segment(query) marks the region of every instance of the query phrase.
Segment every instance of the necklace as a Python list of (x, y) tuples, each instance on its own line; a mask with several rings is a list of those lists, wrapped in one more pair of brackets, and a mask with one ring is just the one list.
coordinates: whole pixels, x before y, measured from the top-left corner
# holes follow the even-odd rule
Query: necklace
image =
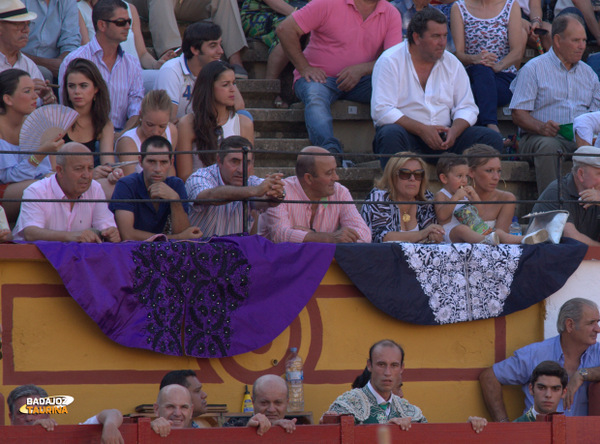
[(408, 211), (403, 211), (401, 216), (402, 222), (407, 223), (411, 220), (411, 217)]

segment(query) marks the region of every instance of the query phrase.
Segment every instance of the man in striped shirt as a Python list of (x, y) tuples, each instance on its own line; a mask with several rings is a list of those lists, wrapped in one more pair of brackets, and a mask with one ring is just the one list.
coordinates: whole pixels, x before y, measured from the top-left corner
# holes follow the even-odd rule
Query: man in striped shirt
[(287, 200), (321, 202), (319, 203), (283, 203), (275, 208), (271, 208), (260, 217), (259, 233), (274, 242), (314, 242), (333, 243), (356, 242), (371, 242), (371, 231), (358, 212), (355, 204), (329, 204), (328, 201), (345, 201), (352, 202), (352, 198), (347, 188), (338, 183), (339, 178), (336, 172), (336, 159), (332, 156), (323, 156), (330, 152), (323, 148), (311, 146), (303, 149), (298, 157), (296, 165), (296, 176), (284, 179)]
[(282, 181), (282, 174), (278, 173), (268, 175), (264, 180), (253, 175), (253, 154), (249, 152), (247, 161), (248, 175), (247, 186), (243, 186), (243, 148), (252, 149), (251, 142), (240, 136), (230, 136), (221, 143), (216, 163), (206, 168), (201, 168), (192, 174), (186, 181), (186, 190), (189, 198), (197, 200), (190, 211), (190, 224), (199, 227), (205, 237), (226, 235), (251, 231), (253, 217), (249, 217), (249, 226), (243, 227), (243, 204), (242, 200), (255, 198), (272, 199), (272, 202), (251, 202), (251, 209), (261, 211), (270, 206), (278, 205), (285, 197), (285, 192)]
[[(547, 53), (531, 60), (520, 70), (511, 85), (513, 95), (510, 107), (514, 123), (519, 126), (521, 132), (520, 153), (553, 154), (560, 152), (572, 153), (577, 148), (573, 138), (573, 119), (583, 113), (600, 110), (600, 83), (597, 76), (591, 68), (580, 60), (586, 48), (586, 32), (580, 17), (572, 14), (565, 14), (555, 18), (552, 27), (553, 46)], [(542, 192), (556, 178), (556, 156), (541, 156), (527, 159), (535, 165), (538, 193)]]

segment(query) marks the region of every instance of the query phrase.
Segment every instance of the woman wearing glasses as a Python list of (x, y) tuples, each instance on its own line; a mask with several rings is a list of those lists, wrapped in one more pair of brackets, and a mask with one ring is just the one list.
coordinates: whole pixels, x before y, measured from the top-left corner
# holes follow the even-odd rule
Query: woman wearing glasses
[[(439, 243), (443, 241), (444, 229), (437, 223), (433, 205), (429, 203), (417, 203), (417, 201), (431, 200), (433, 196), (427, 189), (428, 184), (425, 172), (425, 165), (424, 161), (410, 152), (401, 152), (397, 155), (409, 157), (392, 157), (388, 162), (381, 178), (375, 182), (375, 186), (366, 199), (370, 203), (365, 203), (362, 208), (362, 216), (371, 229), (373, 242), (397, 241), (415, 243)], [(391, 204), (395, 201), (404, 203)]]

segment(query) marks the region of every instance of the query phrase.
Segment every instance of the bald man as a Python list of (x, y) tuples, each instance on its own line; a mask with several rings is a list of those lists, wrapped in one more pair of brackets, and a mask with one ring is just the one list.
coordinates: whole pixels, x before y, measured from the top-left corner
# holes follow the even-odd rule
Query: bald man
[(296, 176), (283, 179), (287, 200), (298, 200), (315, 202), (303, 204), (289, 204), (284, 202), (278, 206), (270, 209), (260, 216), (259, 233), (274, 242), (321, 242), (326, 243), (371, 242), (371, 231), (358, 212), (355, 204), (328, 204), (329, 201), (353, 201), (348, 189), (337, 182), (339, 178), (336, 171), (336, 160), (325, 148), (310, 146), (303, 149), (298, 156), (296, 166)]
[[(13, 232), (15, 239), (31, 241), (41, 240), (69, 242), (120, 242), (120, 236), (113, 215), (109, 210), (106, 202), (22, 202), (20, 214)], [(92, 179), (94, 160), (88, 148), (78, 142), (71, 142), (64, 145), (58, 152), (56, 159), (56, 174), (32, 184), (24, 190), (23, 199), (43, 200), (48, 199), (88, 200), (105, 199), (105, 195), (100, 184)], [(68, 155), (73, 153), (85, 153), (89, 155)]]
[(288, 403), (288, 389), (286, 381), (281, 377), (274, 375), (265, 375), (258, 378), (253, 385), (252, 401), (253, 401), (255, 415), (250, 418), (233, 418), (223, 425), (225, 427), (240, 426), (257, 427), (257, 435), (261, 436), (265, 433), (273, 426), (279, 426), (285, 429), (287, 433), (292, 433), (296, 428), (296, 418), (289, 420), (285, 419)]
[(189, 428), (193, 427), (192, 417), (193, 409), (193, 405), (191, 395), (188, 389), (178, 384), (172, 384), (164, 387), (160, 390), (156, 402), (153, 407), (157, 418), (151, 422), (151, 428), (162, 437), (169, 436), (171, 429), (182, 428)]

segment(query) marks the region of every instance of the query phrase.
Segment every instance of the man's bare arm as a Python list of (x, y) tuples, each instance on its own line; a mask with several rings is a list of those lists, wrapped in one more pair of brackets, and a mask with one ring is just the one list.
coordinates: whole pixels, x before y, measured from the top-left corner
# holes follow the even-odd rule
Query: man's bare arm
[(508, 420), (508, 415), (503, 401), (502, 386), (494, 374), (492, 367), (486, 369), (480, 374), (479, 379), (485, 403), (488, 410), (489, 411), (493, 421), (499, 422)]
[(300, 40), (304, 33), (292, 16), (289, 16), (277, 26), (276, 31), (284, 51), (290, 60), (296, 68), (302, 77), (309, 81), (326, 82), (326, 74), (322, 69), (311, 66), (303, 53)]
[(558, 123), (551, 121), (543, 122), (533, 117), (530, 111), (518, 109), (512, 109), (512, 118), (514, 123), (519, 127), (527, 132), (544, 136), (555, 137), (559, 129)]
[(29, 226), (23, 229), (23, 236), (25, 240), (30, 241), (42, 240), (67, 242), (100, 243), (102, 242), (98, 235), (91, 230), (87, 230), (71, 232), (67, 231), (60, 231), (36, 227), (37, 226)]
[[(232, 186), (228, 185), (220, 186), (204, 190), (200, 192), (196, 195), (195, 200), (206, 199), (210, 202), (200, 202), (196, 201), (194, 205), (223, 205), (233, 201), (254, 198), (268, 198), (279, 199), (283, 194), (283, 184), (281, 180), (283, 174), (276, 173), (267, 176), (263, 182), (255, 186)], [(216, 200), (210, 203), (211, 198)]]
[(115, 409), (107, 409), (99, 413), (96, 417), (99, 423), (103, 425), (101, 442), (104, 444), (124, 444), (124, 440), (119, 430), (118, 430), (122, 423), (123, 419), (121, 412)]
[(600, 246), (600, 242), (595, 241), (586, 235), (578, 231), (573, 223), (567, 222), (563, 231), (563, 236), (566, 237), (572, 238), (590, 246)]
[(591, 0), (573, 0), (573, 4), (582, 14), (587, 28), (597, 41), (600, 41), (600, 26), (596, 18), (592, 4)]

